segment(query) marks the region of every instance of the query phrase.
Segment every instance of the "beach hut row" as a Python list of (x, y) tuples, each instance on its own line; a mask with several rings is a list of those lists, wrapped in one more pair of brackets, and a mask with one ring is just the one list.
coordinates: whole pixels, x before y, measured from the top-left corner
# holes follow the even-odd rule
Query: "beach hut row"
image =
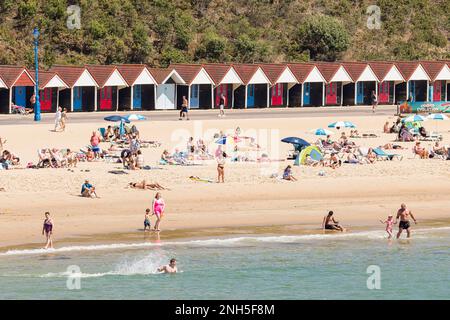
[[(396, 104), (402, 101), (448, 101), (450, 97), (450, 61), (389, 61), (343, 62), (276, 63), (241, 64), (237, 63), (172, 64), (166, 69), (154, 68), (141, 64), (69, 66), (55, 66), (48, 70), (39, 72), (39, 92), (42, 112), (55, 112), (57, 106), (64, 107), (73, 112), (82, 111), (152, 110), (172, 110), (181, 108), (183, 96), (187, 98), (191, 109), (209, 109), (218, 107), (221, 94), (226, 97), (226, 108), (253, 108), (288, 107), (370, 105), (372, 92), (376, 93), (379, 104)], [(30, 99), (34, 93), (35, 79), (34, 71), (19, 66), (0, 66), (0, 113), (11, 113), (13, 106), (32, 107)]]

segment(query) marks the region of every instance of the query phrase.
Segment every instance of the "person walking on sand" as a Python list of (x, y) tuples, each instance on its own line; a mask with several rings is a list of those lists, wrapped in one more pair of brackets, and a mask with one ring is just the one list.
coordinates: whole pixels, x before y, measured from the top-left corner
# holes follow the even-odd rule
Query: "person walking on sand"
[(54, 132), (55, 132), (59, 131), (56, 129), (60, 128), (61, 125), (62, 111), (61, 107), (58, 107), (56, 112), (55, 115), (55, 125)]
[(179, 120), (182, 120), (183, 117), (186, 117), (187, 120), (189, 120), (188, 112), (189, 108), (189, 104), (187, 99), (186, 96), (183, 96), (182, 101), (181, 111), (180, 112), (180, 116)]
[(53, 248), (53, 243), (52, 239), (53, 231), (54, 224), (52, 219), (50, 218), (50, 214), (49, 212), (45, 212), (45, 219), (43, 224), (42, 235), (44, 235), (45, 233), (46, 239), (46, 244), (44, 248), (44, 249)]
[(160, 192), (157, 192), (154, 199), (153, 198), (152, 209), (152, 215), (155, 215), (157, 219), (158, 220), (155, 222), (154, 231), (160, 232), (160, 228), (159, 230), (161, 220), (164, 214), (165, 208), (165, 203), (162, 197)]
[(394, 222), (393, 215), (391, 214), (389, 214), (387, 220), (385, 221), (380, 220), (381, 223), (386, 225), (386, 229), (385, 229), (388, 234), (388, 239), (391, 239), (393, 234), (393, 226)]
[(227, 155), (225, 152), (222, 152), (216, 159), (217, 161), (218, 182), (219, 183), (224, 183), (224, 171)]
[(335, 220), (333, 216), (334, 212), (333, 211), (329, 211), (328, 215), (324, 217), (322, 225), (322, 229), (331, 230), (337, 230), (343, 232), (344, 230), (344, 228), (343, 227), (339, 225), (339, 222)]
[(63, 108), (61, 115), (60, 123), (60, 127), (64, 133), (66, 127), (67, 115), (67, 109), (65, 108)]
[(150, 211), (151, 211), (148, 207), (145, 212), (144, 223), (144, 233), (147, 229), (148, 226), (148, 231), (151, 231), (151, 226), (150, 215)]
[(396, 218), (394, 224), (396, 224), (398, 219), (400, 219), (399, 228), (399, 230), (397, 234), (397, 238), (398, 240), (404, 230), (406, 230), (407, 234), (407, 238), (410, 238), (411, 233), (410, 228), (410, 223), (409, 218), (410, 216), (417, 225), (417, 221), (410, 210), (407, 208), (406, 204), (402, 203), (400, 209), (398, 210)]
[(225, 116), (224, 109), (226, 103), (226, 99), (224, 94), (222, 92), (219, 99), (219, 117), (223, 117)]
[(169, 264), (167, 265), (162, 266), (157, 269), (159, 271), (157, 272), (170, 273), (176, 273), (178, 272), (177, 268), (176, 263), (177, 262), (175, 258), (172, 258), (169, 262)]
[(372, 103), (372, 110), (374, 114), (376, 109), (376, 108), (378, 104), (377, 96), (375, 92), (376, 91), (372, 91), (371, 97)]

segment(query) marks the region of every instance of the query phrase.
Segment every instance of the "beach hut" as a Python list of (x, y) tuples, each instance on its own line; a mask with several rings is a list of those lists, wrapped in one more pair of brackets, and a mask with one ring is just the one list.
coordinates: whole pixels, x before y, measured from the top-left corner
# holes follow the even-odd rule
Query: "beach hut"
[(176, 70), (172, 69), (148, 68), (148, 69), (157, 83), (156, 94), (156, 102), (155, 109), (160, 110), (173, 110), (177, 109), (177, 106), (181, 106), (182, 102), (182, 91), (179, 95), (178, 90), (178, 85), (182, 85), (186, 83), (182, 77), (178, 74)]
[(68, 85), (69, 89), (59, 91), (59, 106), (64, 107), (73, 112), (86, 111), (92, 111), (96, 110), (97, 101), (97, 97), (96, 93), (98, 85), (88, 70), (83, 66), (55, 66), (50, 69), (51, 72), (55, 72), (60, 77), (62, 81)]
[(325, 88), (325, 100), (324, 105), (328, 106), (337, 105), (343, 106), (343, 86), (353, 82), (352, 78), (350, 76), (344, 67), (341, 63), (325, 62), (316, 62), (315, 64), (326, 81)]
[(296, 106), (300, 102), (299, 106), (323, 106), (325, 102), (325, 87), (326, 81), (316, 65), (309, 63), (290, 63), (288, 66), (300, 85), (295, 85), (290, 91), (290, 99)]
[(19, 106), (29, 108), (33, 107), (31, 104), (30, 99), (34, 92), (35, 83), (31, 75), (24, 67), (14, 66), (0, 66), (0, 113), (11, 113), (13, 104)]
[(270, 81), (259, 65), (255, 64), (233, 64), (233, 67), (243, 82), (244, 86), (238, 88), (235, 92), (235, 103), (236, 107), (247, 108), (269, 107), (270, 101)]
[[(405, 80), (400, 72), (396, 66), (393, 62), (379, 61), (370, 61), (369, 64), (375, 74), (380, 81), (378, 85), (378, 104), (393, 104), (397, 103), (397, 100), (405, 100), (405, 96), (402, 94), (406, 93), (406, 90), (403, 91), (402, 86), (397, 86), (400, 84), (406, 85)], [(397, 88), (399, 91), (397, 95), (396, 92)]]
[(419, 61), (396, 61), (395, 64), (402, 75), (406, 82), (406, 100), (423, 102), (428, 101), (430, 77), (429, 76)]
[(275, 107), (289, 107), (289, 90), (298, 83), (297, 79), (289, 68), (286, 64), (267, 64), (260, 64), (263, 71), (271, 82), (270, 93), (270, 106)]
[[(48, 112), (56, 112), (56, 110), (59, 105), (59, 94), (60, 90), (68, 89), (69, 87), (61, 78), (57, 73), (49, 71), (39, 71), (39, 95), (41, 112), (45, 113)], [(35, 74), (32, 70), (27, 70), (32, 77), (35, 82)]]
[(180, 94), (188, 97), (189, 105), (191, 109), (208, 108), (214, 108), (214, 89), (215, 83), (202, 65), (196, 64), (173, 64), (168, 67), (173, 68), (184, 80), (186, 84), (179, 84), (177, 90), (179, 90)]
[[(87, 65), (86, 68), (90, 73), (98, 85), (98, 90), (96, 87), (96, 98), (95, 111), (115, 111), (119, 110), (119, 93), (120, 89), (128, 87), (128, 84), (116, 66), (110, 65)], [(127, 109), (124, 105), (121, 109)]]
[(448, 92), (447, 87), (450, 80), (450, 69), (447, 63), (443, 61), (420, 61), (421, 64), (429, 76), (431, 81), (429, 84), (428, 97), (428, 101), (433, 102), (448, 101)]
[(206, 71), (210, 76), (215, 83), (214, 94), (214, 101), (215, 107), (219, 107), (220, 97), (222, 93), (226, 98), (225, 104), (224, 108), (234, 108), (234, 93), (237, 88), (243, 84), (243, 82), (232, 65), (228, 64), (207, 63), (202, 65)]
[[(342, 62), (343, 65), (353, 80), (355, 84), (349, 84), (344, 86), (343, 95), (344, 93), (344, 103), (353, 100), (353, 105), (371, 105), (372, 101), (371, 100), (372, 92), (373, 90), (377, 95), (378, 91), (378, 86), (379, 80), (378, 78), (368, 63), (364, 62)], [(346, 103), (350, 105), (352, 103)]]
[(156, 91), (157, 83), (146, 65), (140, 64), (125, 64), (121, 65), (115, 65), (127, 83), (129, 87), (122, 88), (119, 92), (119, 110), (154, 110), (156, 103)]

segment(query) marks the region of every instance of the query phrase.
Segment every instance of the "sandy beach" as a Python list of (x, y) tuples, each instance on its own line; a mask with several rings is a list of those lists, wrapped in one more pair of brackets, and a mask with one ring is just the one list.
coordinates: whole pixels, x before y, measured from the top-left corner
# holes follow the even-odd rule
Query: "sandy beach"
[[(401, 203), (405, 201), (420, 223), (433, 220), (448, 220), (450, 213), (450, 170), (449, 161), (413, 158), (413, 142), (398, 142), (407, 149), (394, 151), (402, 155), (404, 160), (378, 161), (374, 164), (356, 165), (346, 164), (337, 169), (303, 166), (293, 167), (293, 173), (298, 179), (297, 183), (271, 178), (272, 173), (281, 174), (283, 169), (293, 161), (273, 161), (269, 163), (243, 162), (227, 163), (225, 169), (226, 184), (192, 181), (188, 177), (195, 176), (216, 181), (216, 164), (215, 160), (199, 161), (193, 166), (160, 166), (158, 161), (164, 149), (185, 148), (188, 137), (203, 138), (208, 144), (212, 154), (215, 147), (213, 134), (221, 130), (230, 133), (239, 125), (243, 135), (255, 137), (262, 149), (257, 156), (266, 153), (272, 160), (285, 159), (292, 146), (280, 142), (281, 137), (297, 136), (313, 143), (318, 138), (309, 131), (314, 128), (326, 128), (329, 123), (340, 120), (349, 120), (356, 124), (359, 132), (377, 134), (377, 138), (350, 139), (360, 146), (375, 147), (395, 140), (395, 134), (382, 134), (383, 123), (395, 121), (396, 117), (383, 115), (355, 116), (298, 117), (267, 119), (225, 119), (195, 121), (195, 112), (190, 121), (151, 121), (135, 122), (143, 139), (161, 141), (161, 147), (142, 148), (146, 164), (156, 169), (132, 171), (126, 170), (126, 174), (111, 174), (110, 170), (122, 170), (120, 163), (82, 162), (72, 172), (65, 169), (21, 169), (0, 171), (0, 184), (6, 191), (0, 193), (0, 247), (13, 247), (25, 244), (40, 247), (44, 241), (41, 231), (45, 211), (51, 212), (55, 224), (54, 235), (56, 248), (60, 239), (81, 238), (91, 241), (118, 233), (142, 233), (144, 210), (150, 207), (155, 191), (126, 189), (128, 182), (156, 182), (172, 190), (161, 192), (167, 205), (161, 233), (198, 229), (214, 230), (227, 227), (304, 225), (311, 229), (320, 229), (323, 216), (328, 210), (333, 210), (340, 221), (346, 228), (382, 226), (378, 220), (395, 213)], [(106, 126), (108, 122), (77, 123), (71, 125), (69, 116), (67, 131), (55, 133), (51, 124), (1, 125), (0, 136), (8, 141), (4, 147), (20, 157), (22, 165), (37, 161), (37, 149), (48, 147), (79, 149), (88, 145), (92, 131)], [(424, 125), (428, 130), (439, 131), (444, 137), (442, 144), (450, 145), (450, 121), (427, 121)], [(82, 183), (86, 179), (96, 186), (100, 199), (87, 199), (79, 196)], [(431, 147), (434, 142), (421, 142), (426, 147)], [(335, 130), (334, 140), (339, 138), (339, 132)], [(325, 172), (324, 176), (318, 175), (321, 170)]]

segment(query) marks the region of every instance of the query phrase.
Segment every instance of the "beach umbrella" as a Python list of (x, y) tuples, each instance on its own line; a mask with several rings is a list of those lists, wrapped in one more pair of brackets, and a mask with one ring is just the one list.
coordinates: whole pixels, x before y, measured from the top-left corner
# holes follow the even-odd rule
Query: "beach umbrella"
[(215, 143), (221, 145), (225, 145), (227, 141), (227, 136), (224, 136), (220, 137), (217, 141), (216, 139)]
[(146, 120), (146, 117), (138, 114), (131, 114), (124, 116), (124, 118), (130, 121), (135, 121)]
[(356, 128), (356, 127), (352, 122), (348, 121), (337, 121), (339, 122), (335, 122), (328, 125), (329, 128)]
[(124, 117), (119, 116), (115, 115), (113, 116), (108, 116), (104, 118), (104, 120), (114, 122), (123, 122), (130, 123), (130, 121)]
[(296, 137), (286, 137), (281, 140), (282, 142), (287, 143), (293, 144), (300, 147), (308, 146), (311, 144), (306, 141), (300, 138)]
[(311, 132), (316, 135), (319, 136), (325, 136), (334, 134), (335, 133), (331, 131), (326, 129), (320, 128), (316, 129), (314, 129), (309, 132)]
[(445, 114), (439, 113), (437, 114), (431, 114), (426, 118), (433, 120), (448, 120), (448, 118)]
[(412, 115), (407, 117), (403, 119), (403, 122), (412, 122), (421, 121), (425, 121), (428, 119), (423, 116), (419, 115), (415, 114), (417, 115)]

